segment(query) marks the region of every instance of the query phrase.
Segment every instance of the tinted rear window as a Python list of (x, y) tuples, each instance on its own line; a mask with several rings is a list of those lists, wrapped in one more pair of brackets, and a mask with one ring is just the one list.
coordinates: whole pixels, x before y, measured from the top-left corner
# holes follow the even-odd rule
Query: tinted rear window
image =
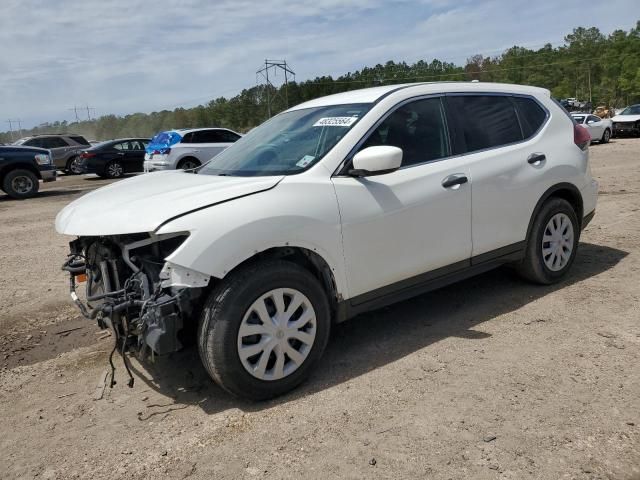
[(45, 137), (40, 139), (41, 145), (44, 148), (59, 148), (68, 146), (67, 142), (61, 138), (57, 137)]
[(463, 96), (450, 96), (448, 102), (454, 113), (458, 118), (458, 123), (465, 144), (467, 152), (471, 152), (499, 146), (521, 141), (523, 137), (518, 122), (514, 106), (509, 97), (492, 95), (463, 95)]
[(525, 140), (534, 135), (542, 126), (546, 118), (546, 113), (536, 101), (530, 98), (520, 97), (512, 97), (518, 111), (519, 118)]
[(83, 136), (77, 135), (79, 136), (69, 136), (70, 139), (81, 145), (89, 145), (89, 143)]
[[(202, 131), (192, 132), (192, 138), (190, 139), (190, 143), (220, 143), (226, 141), (222, 139), (221, 131), (217, 130), (204, 130)], [(183, 140), (183, 143), (187, 143), (187, 142)]]

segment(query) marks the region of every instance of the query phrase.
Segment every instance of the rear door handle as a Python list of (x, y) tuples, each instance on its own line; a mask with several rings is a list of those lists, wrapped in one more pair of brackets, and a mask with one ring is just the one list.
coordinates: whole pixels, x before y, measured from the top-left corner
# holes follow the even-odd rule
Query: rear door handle
[(446, 177), (442, 182), (442, 186), (445, 188), (450, 188), (455, 186), (464, 184), (468, 182), (468, 179), (466, 175), (461, 173), (453, 174)]
[(527, 158), (527, 162), (532, 165), (539, 164), (545, 161), (546, 159), (546, 155), (541, 153), (533, 153)]

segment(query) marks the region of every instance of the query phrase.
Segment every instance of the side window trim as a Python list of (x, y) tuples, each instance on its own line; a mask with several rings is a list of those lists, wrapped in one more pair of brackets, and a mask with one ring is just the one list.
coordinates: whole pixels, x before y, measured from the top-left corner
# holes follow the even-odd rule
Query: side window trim
[(367, 131), (345, 157), (343, 161), (338, 167), (332, 176), (346, 176), (352, 162), (353, 157), (374, 131), (391, 115), (400, 108), (406, 105), (417, 101), (436, 98), (440, 99), (440, 103), (442, 111), (449, 155), (444, 157), (423, 162), (400, 167), (402, 169), (415, 167), (430, 163), (442, 161), (453, 157), (451, 138), (447, 110), (444, 104), (444, 98), (445, 94), (441, 93), (422, 95), (405, 99), (394, 105), (370, 127)]

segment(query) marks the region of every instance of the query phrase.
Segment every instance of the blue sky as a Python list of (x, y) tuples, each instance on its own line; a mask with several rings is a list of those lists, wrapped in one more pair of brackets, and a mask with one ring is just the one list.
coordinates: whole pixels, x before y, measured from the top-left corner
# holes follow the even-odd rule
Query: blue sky
[(97, 115), (134, 113), (193, 106), (219, 96), (230, 96), (256, 84), (255, 72), (266, 58), (286, 58), (299, 81), (326, 74), (337, 75), (389, 60), (411, 62), (436, 58), (461, 64), (473, 54), (495, 55), (514, 44), (537, 48), (548, 42), (557, 46), (575, 26), (596, 26), (606, 33), (618, 28), (629, 30), (640, 17), (640, 0), (613, 0), (593, 2), (582, 0), (494, 0), (490, 1), (448, 0), (189, 0), (1, 0), (0, 23), (0, 130), (7, 130), (6, 119), (20, 118), (25, 128), (42, 122), (75, 118), (69, 108), (89, 104)]

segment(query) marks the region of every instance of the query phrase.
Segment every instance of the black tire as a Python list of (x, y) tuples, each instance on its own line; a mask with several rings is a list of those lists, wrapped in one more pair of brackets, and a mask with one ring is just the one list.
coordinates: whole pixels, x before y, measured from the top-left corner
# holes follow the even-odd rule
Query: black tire
[(181, 169), (183, 170), (187, 169), (191, 169), (199, 167), (202, 163), (197, 159), (193, 157), (187, 157), (179, 161), (177, 168), (177, 169)]
[(607, 142), (608, 144), (611, 137), (611, 131), (607, 128), (603, 134), (602, 139), (601, 137), (600, 143), (606, 144)]
[(104, 177), (109, 178), (121, 178), (124, 174), (124, 167), (120, 161), (116, 160), (112, 160), (105, 166), (104, 173)]
[(82, 172), (78, 170), (76, 165), (79, 160), (79, 156), (74, 156), (68, 160), (64, 171), (67, 175), (78, 175), (82, 173)]
[[(226, 391), (236, 396), (256, 401), (269, 399), (283, 394), (293, 389), (306, 379), (325, 349), (330, 333), (330, 312), (326, 294), (317, 279), (306, 270), (291, 262), (270, 260), (242, 268), (226, 277), (210, 294), (203, 307), (198, 332), (198, 344), (201, 360), (213, 380)], [(316, 336), (308, 355), (301, 365), (289, 375), (277, 380), (262, 380), (249, 373), (242, 364), (238, 351), (238, 333), (245, 314), (252, 304), (265, 293), (278, 288), (294, 288), (307, 297), (316, 313)]]
[(36, 175), (32, 171), (21, 169), (17, 169), (11, 171), (5, 175), (2, 186), (2, 189), (11, 197), (15, 199), (24, 199), (33, 197), (38, 193), (39, 187), (39, 181)]
[[(521, 263), (516, 266), (516, 270), (520, 276), (532, 282), (546, 285), (555, 283), (561, 280), (569, 271), (577, 253), (580, 233), (580, 225), (576, 213), (571, 204), (562, 198), (553, 197), (545, 202), (535, 218), (530, 232), (525, 251), (525, 257)], [(544, 261), (542, 250), (543, 244), (543, 237), (548, 224), (552, 217), (562, 212), (569, 217), (573, 231), (573, 239), (572, 250), (568, 261), (560, 270), (556, 271), (551, 270)]]

